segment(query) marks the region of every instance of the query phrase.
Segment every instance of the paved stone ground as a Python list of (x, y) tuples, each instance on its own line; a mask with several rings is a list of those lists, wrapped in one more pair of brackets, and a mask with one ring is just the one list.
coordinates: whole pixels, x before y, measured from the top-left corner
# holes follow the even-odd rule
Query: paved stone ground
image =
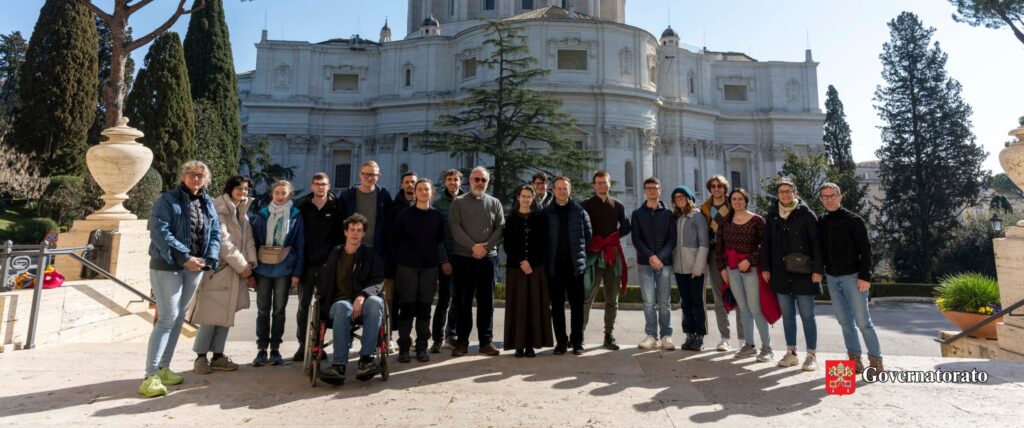
[[(942, 426), (973, 424), (1019, 426), (1024, 398), (1024, 363), (948, 359), (938, 358), (938, 345), (930, 340), (941, 329), (951, 328), (928, 304), (884, 304), (873, 309), (889, 370), (985, 370), (990, 376), (987, 384), (867, 384), (859, 380), (856, 393), (846, 397), (825, 394), (823, 369), (810, 373), (719, 353), (639, 351), (635, 346), (643, 323), (641, 311), (621, 311), (617, 330), (624, 350), (613, 352), (598, 349), (601, 311), (595, 310), (585, 356), (553, 356), (547, 349), (534, 359), (514, 359), (507, 352), (496, 358), (472, 356), (458, 358), (434, 354), (431, 363), (396, 364), (388, 382), (377, 378), (364, 383), (352, 379), (343, 387), (308, 386), (299, 365), (251, 368), (254, 310), (241, 313), (226, 351), (244, 366), (238, 372), (191, 375), (191, 341), (180, 341), (172, 369), (183, 373), (187, 380), (160, 399), (142, 399), (137, 392), (145, 350), (143, 343), (55, 345), (34, 350), (0, 354), (0, 426), (23, 425), (200, 425), (487, 426), (680, 426), (698, 423), (721, 423), (729, 426), (754, 423), (764, 426), (779, 426), (818, 421), (833, 426)], [(842, 349), (841, 335), (827, 304), (818, 308), (820, 360), (838, 358)], [(294, 351), (294, 326), (290, 326), (283, 350), (287, 355)], [(782, 347), (780, 324), (773, 329), (773, 340)], [(500, 332), (502, 311), (498, 311), (494, 330)]]

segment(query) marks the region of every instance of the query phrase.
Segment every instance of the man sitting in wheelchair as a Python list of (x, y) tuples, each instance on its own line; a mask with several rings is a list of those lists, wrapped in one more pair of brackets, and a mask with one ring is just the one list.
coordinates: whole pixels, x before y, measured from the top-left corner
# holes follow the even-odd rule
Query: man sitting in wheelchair
[(384, 281), (384, 262), (371, 248), (361, 245), (367, 224), (366, 218), (357, 212), (343, 222), (345, 241), (344, 246), (335, 247), (330, 254), (317, 283), (317, 297), (320, 304), (320, 319), (332, 322), (334, 350), (330, 367), (317, 375), (326, 383), (339, 384), (344, 382), (349, 349), (351, 345), (353, 323), (361, 323), (363, 327), (358, 371), (361, 376), (374, 370), (373, 355), (378, 344), (378, 338), (384, 312), (384, 301), (380, 295)]

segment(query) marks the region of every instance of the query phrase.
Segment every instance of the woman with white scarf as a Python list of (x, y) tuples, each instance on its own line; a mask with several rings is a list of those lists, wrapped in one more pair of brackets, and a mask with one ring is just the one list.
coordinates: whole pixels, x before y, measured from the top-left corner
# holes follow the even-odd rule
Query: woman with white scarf
[[(304, 237), (302, 219), (300, 211), (292, 206), (293, 185), (287, 181), (279, 180), (271, 186), (272, 201), (267, 207), (261, 208), (253, 219), (252, 226), (255, 243), (258, 249), (259, 266), (255, 269), (257, 300), (257, 341), (258, 353), (252, 364), (257, 367), (265, 365), (268, 361), (273, 365), (282, 365), (284, 360), (279, 350), (285, 326), (285, 310), (289, 294), (289, 285), (294, 288), (299, 284), (303, 269)], [(267, 351), (268, 345), (270, 349), (269, 356)]]

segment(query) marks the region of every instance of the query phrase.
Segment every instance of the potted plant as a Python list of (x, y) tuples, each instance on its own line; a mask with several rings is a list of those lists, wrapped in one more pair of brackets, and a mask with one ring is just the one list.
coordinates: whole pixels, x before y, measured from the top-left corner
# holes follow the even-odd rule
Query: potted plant
[[(991, 315), (1001, 310), (998, 282), (993, 278), (979, 273), (961, 273), (943, 278), (936, 292), (936, 304), (944, 316), (963, 331), (980, 322)], [(987, 324), (969, 335), (977, 338), (996, 339), (996, 324), (1002, 322), (1002, 317)]]

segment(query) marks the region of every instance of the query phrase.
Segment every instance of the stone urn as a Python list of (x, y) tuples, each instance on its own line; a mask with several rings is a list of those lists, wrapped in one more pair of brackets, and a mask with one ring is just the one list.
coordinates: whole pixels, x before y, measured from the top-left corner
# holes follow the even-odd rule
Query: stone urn
[[(1007, 175), (1019, 188), (1024, 189), (1024, 123), (1020, 124), (1023, 126), (1013, 129), (1008, 134), (1016, 138), (1014, 142), (1002, 150), (999, 157), (1001, 165)], [(1016, 225), (1020, 227), (1024, 227), (1024, 220), (1020, 220)], [(1024, 122), (1024, 118), (1020, 121)]]
[(128, 199), (127, 192), (137, 184), (147, 171), (153, 161), (153, 154), (150, 149), (134, 140), (145, 135), (140, 131), (128, 126), (128, 118), (122, 117), (116, 126), (101, 131), (107, 140), (89, 149), (87, 153), (87, 166), (92, 176), (104, 192), (102, 198), (105, 202), (105, 206), (87, 217), (88, 220), (137, 220), (136, 216), (126, 209), (122, 204)]

